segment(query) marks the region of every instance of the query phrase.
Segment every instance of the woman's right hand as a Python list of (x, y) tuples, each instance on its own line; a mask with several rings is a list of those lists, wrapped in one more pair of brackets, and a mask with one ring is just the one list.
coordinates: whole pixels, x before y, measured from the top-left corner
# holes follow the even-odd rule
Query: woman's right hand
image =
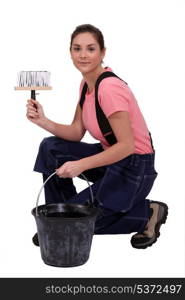
[(27, 111), (26, 115), (27, 119), (34, 123), (40, 126), (45, 119), (46, 118), (44, 112), (42, 105), (37, 101), (32, 99), (28, 99), (30, 100), (27, 100), (27, 106), (26, 104), (27, 110)]

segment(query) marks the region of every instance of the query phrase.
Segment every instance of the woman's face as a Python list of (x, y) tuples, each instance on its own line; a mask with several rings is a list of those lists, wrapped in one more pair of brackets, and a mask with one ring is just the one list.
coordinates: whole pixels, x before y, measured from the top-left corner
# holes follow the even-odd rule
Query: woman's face
[(81, 73), (85, 75), (85, 74), (90, 73), (94, 71), (101, 66), (101, 63), (103, 59), (105, 54), (105, 50), (101, 50), (99, 45), (93, 34), (92, 34), (88, 32), (84, 33), (79, 34), (73, 39), (71, 47), (71, 57), (75, 66)]

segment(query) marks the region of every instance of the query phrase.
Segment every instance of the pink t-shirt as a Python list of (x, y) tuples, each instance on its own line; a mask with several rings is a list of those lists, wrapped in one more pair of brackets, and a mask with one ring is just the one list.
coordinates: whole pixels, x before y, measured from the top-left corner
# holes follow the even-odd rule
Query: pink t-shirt
[[(114, 77), (110, 77), (102, 80), (99, 85), (98, 92), (98, 99), (101, 107), (103, 111), (107, 118), (112, 114), (119, 111), (128, 111), (135, 143), (135, 153), (141, 154), (152, 153), (153, 151), (151, 145), (149, 134), (146, 123), (143, 117), (136, 100), (132, 92), (128, 86), (122, 81), (118, 78)], [(106, 140), (103, 136), (100, 130), (97, 120), (96, 116), (95, 103), (95, 91), (93, 90), (90, 94), (86, 93), (85, 101), (84, 101), (82, 113), (82, 118), (84, 125), (86, 129), (95, 139), (99, 140), (104, 150), (110, 147)], [(82, 80), (80, 87), (80, 96), (84, 84), (84, 80)], [(106, 68), (105, 72), (106, 71), (112, 71), (111, 68)]]

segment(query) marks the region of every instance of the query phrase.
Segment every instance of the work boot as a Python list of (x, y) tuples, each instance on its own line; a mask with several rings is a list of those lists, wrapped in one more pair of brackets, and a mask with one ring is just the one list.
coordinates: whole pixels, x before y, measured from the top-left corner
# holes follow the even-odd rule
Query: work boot
[(153, 211), (150, 217), (145, 229), (143, 233), (138, 233), (132, 236), (131, 241), (131, 245), (135, 248), (140, 249), (144, 249), (150, 246), (156, 242), (158, 237), (160, 236), (160, 229), (161, 225), (165, 223), (167, 218), (168, 212), (168, 207), (165, 203), (156, 201), (151, 201), (150, 204), (150, 208)]

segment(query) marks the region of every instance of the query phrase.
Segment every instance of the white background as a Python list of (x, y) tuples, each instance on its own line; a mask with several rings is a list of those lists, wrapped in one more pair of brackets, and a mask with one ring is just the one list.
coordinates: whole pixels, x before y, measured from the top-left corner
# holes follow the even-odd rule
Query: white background
[[(0, 3), (1, 53), (0, 61), (1, 103), (0, 109), (1, 119), (0, 172), (1, 176), (0, 233), (0, 277), (185, 277), (184, 264), (184, 222), (185, 212), (184, 198), (185, 164), (184, 131), (185, 107), (184, 103), (185, 35), (185, 2), (178, 0), (117, 0), (113, 1), (101, 0), (86, 1), (38, 0), (27, 1), (19, 0), (7, 0)], [(122, 235), (94, 236), (89, 260), (86, 264), (75, 268), (56, 268), (45, 265), (41, 258), (39, 248), (33, 245), (31, 239), (36, 230), (36, 223), (30, 211), (35, 205), (37, 195), (42, 183), (41, 175), (32, 171), (39, 145), (42, 139), (50, 134), (27, 120), (25, 116), (26, 110), (26, 100), (31, 97), (28, 91), (15, 91), (17, 73), (22, 70), (47, 70), (51, 72), (52, 91), (44, 91), (36, 98), (44, 107), (46, 115), (54, 121), (69, 124), (72, 120), (78, 98), (81, 75), (73, 66), (69, 53), (70, 36), (76, 26), (85, 23), (90, 23), (100, 28), (104, 35), (107, 50), (105, 64), (113, 68), (114, 72), (128, 82), (138, 101), (153, 137), (156, 151), (156, 168), (159, 174), (149, 198), (168, 203), (169, 215), (167, 222), (161, 229), (161, 235), (156, 244), (145, 250), (138, 250), (131, 247), (130, 242), (131, 235)], [(79, 191), (87, 185), (79, 179), (75, 179)], [(95, 142), (86, 134), (84, 141)], [(44, 196), (40, 201), (44, 204)]]

